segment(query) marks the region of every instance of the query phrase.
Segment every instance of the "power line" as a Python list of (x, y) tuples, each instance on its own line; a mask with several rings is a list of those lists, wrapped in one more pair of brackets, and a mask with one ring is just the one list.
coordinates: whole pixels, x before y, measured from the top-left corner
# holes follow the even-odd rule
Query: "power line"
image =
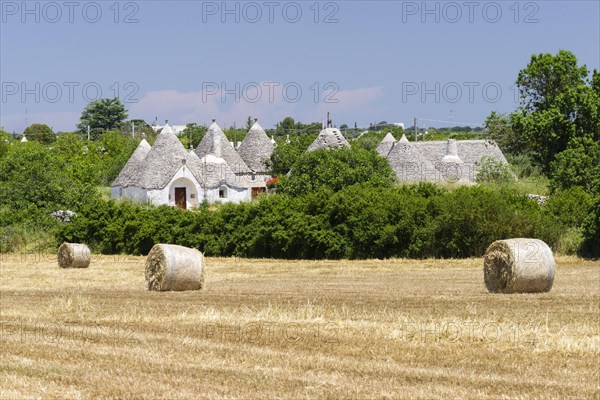
[(453, 124), (462, 124), (471, 126), (473, 125), (478, 126), (482, 126), (485, 124), (469, 122), (455, 121), (447, 121), (431, 119), (423, 118), (419, 118), (420, 121), (425, 121), (442, 123), (446, 123), (450, 125)]

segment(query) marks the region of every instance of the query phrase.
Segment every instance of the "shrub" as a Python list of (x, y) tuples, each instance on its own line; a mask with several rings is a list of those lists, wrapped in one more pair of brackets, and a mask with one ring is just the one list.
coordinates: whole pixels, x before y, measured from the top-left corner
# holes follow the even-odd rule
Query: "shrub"
[(588, 214), (593, 201), (592, 196), (585, 192), (582, 187), (576, 186), (568, 189), (557, 191), (549, 197), (544, 206), (544, 214), (551, 220), (558, 223), (566, 228), (570, 227), (577, 228), (581, 227)]
[[(577, 205), (578, 191), (574, 189), (557, 197), (548, 207), (542, 208), (534, 201), (510, 190), (487, 187), (462, 187), (450, 192), (430, 184), (407, 185), (398, 187), (375, 187), (366, 183), (343, 188), (336, 192), (326, 187), (295, 197), (282, 194), (262, 197), (251, 203), (202, 206), (192, 212), (164, 206), (156, 207), (121, 202), (98, 200), (89, 203), (71, 223), (62, 225), (56, 241), (82, 242), (103, 253), (147, 254), (155, 243), (171, 243), (196, 248), (212, 256), (269, 257), (292, 259), (314, 259), (414, 257), (466, 257), (481, 256), (489, 244), (495, 240), (516, 237), (541, 238), (551, 246), (572, 251), (577, 242), (574, 231), (566, 238), (567, 225), (575, 225), (581, 221), (585, 206)], [(585, 240), (597, 233), (591, 220), (590, 227), (582, 230)]]
[(558, 244), (555, 250), (556, 251), (562, 254), (569, 255), (577, 255), (582, 247), (584, 240), (582, 230), (581, 228), (569, 228), (562, 233), (558, 241)]
[(533, 237), (536, 215), (539, 212), (535, 203), (527, 198), (518, 196), (513, 192), (496, 190), (486, 187), (463, 187), (436, 199), (438, 215), (435, 216), (435, 238), (436, 248), (434, 256), (439, 257), (466, 257), (483, 255), (488, 245), (496, 240), (514, 237)]
[(360, 183), (365, 183), (371, 186), (390, 187), (394, 180), (394, 174), (386, 159), (380, 157), (373, 151), (361, 149), (322, 149), (303, 154), (294, 164), (289, 175), (281, 178), (280, 188), (283, 192), (292, 196), (298, 196), (324, 188), (328, 188), (336, 192), (345, 187)]
[(96, 194), (93, 188), (80, 182), (74, 178), (66, 164), (61, 158), (55, 157), (49, 149), (36, 142), (30, 142), (11, 147), (5, 157), (0, 160), (0, 203), (8, 207), (14, 212), (35, 209), (45, 212), (55, 211), (61, 209), (76, 209), (88, 198)]
[(581, 138), (572, 138), (569, 142), (568, 148), (557, 155), (555, 159), (551, 164), (551, 168), (550, 181), (552, 189), (564, 189), (576, 186), (580, 186), (584, 188), (590, 193), (600, 194), (600, 142), (590, 137), (585, 137)]
[(479, 183), (507, 183), (515, 181), (515, 177), (508, 165), (497, 161), (494, 158), (486, 156), (477, 162), (478, 170), (476, 177), (476, 181)]
[(506, 158), (512, 170), (516, 175), (518, 179), (533, 177), (538, 177), (543, 176), (543, 172), (539, 166), (533, 163), (530, 155), (521, 153), (519, 154), (506, 154)]
[(589, 214), (585, 219), (582, 226), (584, 240), (580, 250), (580, 254), (587, 257), (600, 257), (600, 196), (596, 196), (590, 210)]

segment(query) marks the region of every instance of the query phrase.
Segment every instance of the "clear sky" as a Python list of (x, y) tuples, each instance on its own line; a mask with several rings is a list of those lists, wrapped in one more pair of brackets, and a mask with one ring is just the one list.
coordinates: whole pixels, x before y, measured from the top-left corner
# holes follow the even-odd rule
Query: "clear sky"
[(533, 54), (568, 49), (591, 70), (600, 66), (600, 1), (458, 1), (454, 2), (390, 1), (306, 1), (290, 2), (268, 1), (95, 1), (1, 1), (0, 37), (1, 125), (6, 131), (21, 133), (28, 123), (46, 123), (56, 131), (74, 130), (84, 106), (94, 98), (119, 96), (133, 118), (177, 124), (196, 122), (206, 124), (214, 117), (224, 127), (244, 124), (248, 116), (256, 117), (266, 129), (287, 116), (304, 122), (324, 120), (329, 110), (334, 123), (363, 126), (381, 121), (411, 123), (416, 115), (420, 126), (474, 125), (482, 123), (492, 110), (510, 113), (516, 106), (514, 80)]

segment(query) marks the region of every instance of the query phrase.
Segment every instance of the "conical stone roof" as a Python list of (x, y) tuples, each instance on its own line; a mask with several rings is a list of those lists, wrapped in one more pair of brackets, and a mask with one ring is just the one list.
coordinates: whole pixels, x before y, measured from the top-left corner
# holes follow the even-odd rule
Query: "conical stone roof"
[(207, 189), (212, 189), (220, 187), (222, 185), (226, 185), (230, 187), (241, 188), (247, 188), (252, 187), (251, 183), (245, 175), (235, 175), (224, 159), (210, 154), (199, 160), (200, 163), (198, 168), (200, 180), (199, 181), (202, 186)]
[(196, 155), (201, 159), (208, 155), (213, 155), (220, 158), (223, 158), (234, 173), (251, 173), (250, 169), (230, 144), (226, 136), (219, 126), (213, 121), (200, 143), (195, 151)]
[(336, 128), (326, 128), (321, 131), (317, 137), (313, 142), (307, 149), (308, 152), (320, 149), (331, 148), (340, 148), (345, 147), (349, 148), (350, 145), (341, 132)]
[(184, 147), (175, 134), (170, 126), (167, 123), (163, 128), (156, 141), (148, 153), (143, 162), (136, 177), (129, 185), (152, 190), (163, 189), (183, 164), (187, 163), (188, 155)]
[(400, 181), (409, 183), (423, 181), (433, 181), (437, 180), (436, 175), (436, 171), (434, 165), (430, 162), (418, 151), (416, 147), (403, 136), (404, 142), (402, 139), (394, 144), (387, 157), (391, 167)]
[(134, 181), (140, 170), (147, 155), (150, 151), (152, 146), (143, 138), (117, 177), (113, 182), (111, 186), (116, 187), (126, 187), (130, 186), (130, 183)]
[(265, 161), (271, 157), (274, 148), (273, 143), (259, 123), (256, 121), (251, 128), (238, 149), (238, 153), (249, 168), (255, 172), (265, 172), (267, 169)]
[(389, 152), (393, 146), (394, 142), (396, 141), (391, 132), (388, 132), (387, 134), (376, 148), (376, 152), (382, 157), (386, 157)]

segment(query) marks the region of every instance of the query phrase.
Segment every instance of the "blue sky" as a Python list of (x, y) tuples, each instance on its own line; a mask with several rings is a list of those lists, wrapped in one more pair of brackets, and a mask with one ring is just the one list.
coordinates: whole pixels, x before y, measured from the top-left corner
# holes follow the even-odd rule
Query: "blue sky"
[(453, 2), (391, 1), (300, 1), (296, 2), (172, 1), (23, 2), (2, 0), (0, 37), (1, 125), (6, 131), (21, 133), (28, 123), (46, 123), (56, 131), (74, 130), (82, 110), (90, 99), (119, 96), (129, 111), (129, 117), (161, 122), (168, 118), (171, 124), (208, 123), (215, 117), (221, 126), (243, 125), (248, 116), (257, 117), (264, 127), (271, 127), (287, 115), (304, 122), (324, 120), (327, 111), (331, 111), (334, 123), (363, 126), (381, 121), (411, 123), (416, 115), (420, 126), (480, 125), (491, 111), (510, 112), (517, 106), (514, 84), (518, 71), (526, 66), (532, 54), (569, 49), (591, 70), (600, 66), (600, 1), (461, 1)]

